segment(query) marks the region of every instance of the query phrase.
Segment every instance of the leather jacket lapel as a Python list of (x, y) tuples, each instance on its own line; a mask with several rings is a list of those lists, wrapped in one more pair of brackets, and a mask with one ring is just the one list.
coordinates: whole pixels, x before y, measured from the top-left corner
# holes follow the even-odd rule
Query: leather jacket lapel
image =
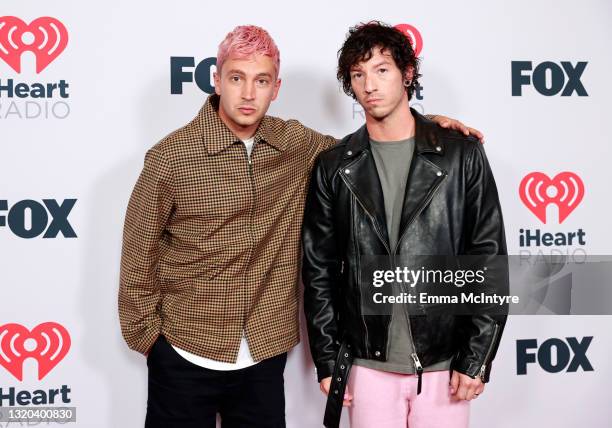
[(428, 158), (428, 154), (444, 155), (444, 148), (439, 142), (434, 125), (427, 123), (424, 117), (412, 109), (412, 113), (415, 119), (415, 151), (411, 162), (402, 209), (398, 242), (398, 248), (406, 230), (419, 213), (425, 208), (447, 175), (445, 171)]
[(366, 127), (362, 126), (352, 137), (347, 145), (347, 149), (344, 154), (343, 162), (339, 172), (350, 191), (356, 198), (358, 202), (366, 212), (372, 218), (375, 228), (379, 231), (379, 236), (388, 249), (389, 243), (386, 221), (384, 198), (378, 173), (370, 147), (369, 138)]

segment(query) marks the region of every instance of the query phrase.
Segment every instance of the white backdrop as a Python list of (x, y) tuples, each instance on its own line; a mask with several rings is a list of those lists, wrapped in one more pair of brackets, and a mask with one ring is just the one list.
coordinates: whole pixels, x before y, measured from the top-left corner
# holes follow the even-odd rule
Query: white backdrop
[[(193, 118), (207, 96), (193, 83), (183, 83), (183, 94), (171, 94), (170, 57), (195, 57), (195, 64), (216, 54), (217, 44), (238, 24), (256, 24), (268, 29), (280, 48), (282, 88), (269, 113), (284, 118), (296, 118), (319, 131), (341, 137), (363, 124), (352, 100), (341, 93), (335, 78), (336, 53), (349, 26), (372, 19), (415, 26), (422, 36), (422, 100), (413, 101), (422, 112), (448, 114), (482, 130), (486, 136), (486, 148), (497, 182), (505, 217), (508, 246), (512, 255), (520, 252), (610, 254), (612, 235), (608, 222), (611, 147), (609, 134), (612, 60), (610, 54), (612, 6), (607, 1), (442, 1), (436, 2), (312, 1), (296, 4), (284, 2), (118, 1), (94, 2), (48, 0), (44, 2), (2, 0), (0, 16), (16, 16), (28, 24), (40, 16), (58, 19), (68, 31), (68, 46), (49, 66), (37, 74), (35, 56), (30, 52), (23, 53), (20, 74), (0, 58), (0, 326), (15, 322), (30, 330), (47, 321), (59, 323), (68, 330), (72, 343), (68, 354), (40, 381), (34, 359), (25, 360), (23, 381), (0, 366), (0, 406), (8, 406), (8, 390), (33, 391), (70, 387), (70, 403), (61, 404), (77, 408), (77, 427), (138, 427), (143, 425), (146, 401), (146, 366), (144, 357), (128, 350), (121, 337), (116, 306), (122, 225), (129, 195), (141, 169), (145, 151), (165, 135)], [(514, 316), (509, 321), (485, 394), (472, 404), (472, 427), (604, 427), (610, 425), (609, 386), (612, 375), (612, 319), (608, 317)], [(518, 195), (521, 178), (536, 170), (553, 177), (561, 171), (572, 171), (585, 185), (584, 199), (561, 225), (554, 206), (549, 205), (546, 225), (527, 209)], [(527, 375), (517, 375), (517, 340), (558, 338), (594, 336), (586, 354), (594, 371), (548, 373), (537, 363), (529, 364)], [(321, 426), (324, 404), (307, 350), (302, 344), (291, 352), (286, 373), (287, 425), (291, 428)], [(580, 81), (589, 95), (543, 96), (534, 85), (522, 85), (522, 96), (511, 96), (511, 61), (568, 63), (588, 62), (581, 76), (563, 77), (564, 83)], [(32, 200), (44, 205), (42, 199), (78, 199), (67, 219), (78, 237), (22, 238), (13, 230), (19, 226), (19, 201)], [(581, 229), (586, 233), (585, 246), (520, 248), (519, 229), (566, 233)], [(17, 83), (68, 83), (66, 99), (56, 91), (51, 98), (8, 97), (8, 78)], [(545, 71), (546, 88), (553, 86), (556, 71)], [(35, 117), (39, 107), (52, 113)], [(25, 229), (33, 227), (26, 212)]]

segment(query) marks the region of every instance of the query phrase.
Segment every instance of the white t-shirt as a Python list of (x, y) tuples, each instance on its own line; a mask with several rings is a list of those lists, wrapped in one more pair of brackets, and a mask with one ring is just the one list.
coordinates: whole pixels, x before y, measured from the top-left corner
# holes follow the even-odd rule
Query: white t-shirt
[(246, 140), (243, 140), (243, 142), (247, 151), (249, 157), (250, 157), (254, 146), (254, 137), (252, 137)]
[(246, 338), (243, 333), (237, 358), (236, 363), (226, 363), (202, 357), (183, 350), (172, 345), (176, 352), (191, 363), (209, 369), (223, 371), (235, 370), (245, 368), (257, 364), (253, 359), (250, 352)]
[[(257, 364), (252, 358), (244, 332), (243, 332), (238, 353), (237, 359), (235, 363), (226, 363), (202, 357), (188, 352), (172, 345), (178, 354), (193, 364), (209, 369), (223, 371), (235, 370), (245, 368)], [(244, 142), (248, 155), (250, 158), (254, 145), (254, 137), (242, 141)]]

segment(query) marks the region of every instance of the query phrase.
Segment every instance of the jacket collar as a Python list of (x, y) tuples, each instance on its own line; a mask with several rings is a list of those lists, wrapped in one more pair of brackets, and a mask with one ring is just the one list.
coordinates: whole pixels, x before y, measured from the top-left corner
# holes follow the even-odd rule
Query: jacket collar
[[(443, 170), (433, 162), (428, 161), (424, 154), (444, 155), (444, 148), (438, 136), (437, 125), (415, 111), (411, 109), (415, 119), (415, 152), (411, 162), (402, 208), (398, 240), (401, 241), (404, 232), (428, 202), (444, 179), (445, 174)], [(344, 161), (339, 170), (340, 175), (362, 206), (372, 217), (375, 229), (379, 236), (390, 252), (394, 251), (389, 245), (383, 193), (375, 163), (371, 151), (367, 129), (364, 125), (350, 137), (344, 149)]]
[[(197, 119), (201, 129), (202, 139), (209, 154), (217, 154), (224, 150), (231, 145), (240, 141), (221, 119), (218, 112), (220, 96), (213, 94), (208, 97), (206, 102), (198, 114)], [(280, 151), (285, 151), (289, 140), (279, 138), (273, 127), (274, 118), (266, 115), (262, 119), (254, 135), (254, 140), (256, 144), (264, 142)]]
[[(415, 121), (415, 154), (430, 153), (444, 155), (444, 145), (440, 140), (438, 136), (438, 125), (419, 113), (415, 109), (411, 108), (410, 109)], [(364, 150), (370, 150), (369, 134), (365, 124), (355, 132), (349, 139), (345, 149), (343, 158), (347, 159), (358, 156)]]

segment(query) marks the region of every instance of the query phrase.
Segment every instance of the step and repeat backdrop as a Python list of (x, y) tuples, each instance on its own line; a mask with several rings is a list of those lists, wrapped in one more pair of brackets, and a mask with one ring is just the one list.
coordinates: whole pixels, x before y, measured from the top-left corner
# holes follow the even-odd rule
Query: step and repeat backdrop
[[(609, 216), (612, 151), (611, 144), (612, 5), (605, 1), (441, 1), (437, 2), (373, 1), (246, 2), (152, 1), (106, 2), (3, 0), (0, 5), (0, 414), (0, 426), (25, 426), (5, 421), (13, 407), (61, 412), (77, 427), (142, 427), (146, 404), (146, 358), (129, 350), (121, 337), (117, 312), (117, 294), (122, 229), (127, 202), (148, 148), (193, 117), (212, 91), (217, 45), (231, 29), (240, 24), (257, 24), (267, 29), (280, 47), (282, 88), (269, 113), (286, 119), (294, 118), (319, 131), (341, 137), (365, 122), (361, 107), (342, 93), (335, 79), (336, 54), (350, 26), (375, 18), (397, 26), (409, 34), (422, 61), (423, 78), (411, 104), (421, 112), (449, 115), (485, 132), (485, 147), (496, 178), (504, 212), (509, 252), (524, 257), (555, 254), (572, 258), (611, 254), (612, 238)], [(472, 404), (472, 427), (610, 427), (609, 387), (612, 376), (612, 317), (601, 315), (561, 316), (549, 315), (511, 316), (485, 393)], [(304, 341), (290, 353), (286, 371), (287, 427), (321, 427), (324, 399), (318, 388), (311, 359)], [(573, 281), (573, 293), (589, 285)]]

